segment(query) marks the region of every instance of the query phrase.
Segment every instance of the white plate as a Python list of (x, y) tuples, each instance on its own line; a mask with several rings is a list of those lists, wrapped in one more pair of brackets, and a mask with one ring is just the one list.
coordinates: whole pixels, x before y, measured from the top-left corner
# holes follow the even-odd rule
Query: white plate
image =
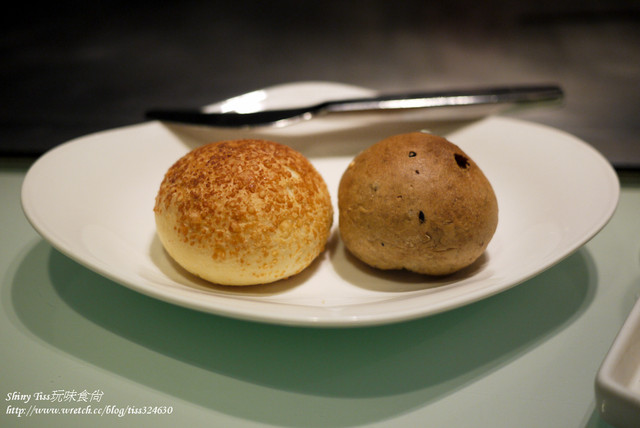
[(603, 419), (615, 426), (621, 428), (634, 428), (640, 426), (640, 301), (637, 301), (613, 343), (597, 374), (595, 385), (597, 407)]
[[(620, 185), (610, 164), (594, 149), (571, 135), (540, 125), (495, 116), (475, 122), (427, 123), (416, 113), (406, 114), (330, 116), (286, 128), (257, 130), (253, 132), (146, 123), (85, 136), (62, 145), (45, 154), (29, 170), (22, 188), (23, 211), (36, 230), (57, 249), (94, 271), (141, 293), (186, 307), (227, 316), (281, 324), (315, 326), (357, 326), (390, 323), (433, 314), (465, 305), (513, 287), (560, 261), (593, 237), (608, 221), (616, 208)], [(235, 288), (212, 286), (185, 273), (170, 260), (155, 237), (153, 202), (161, 179), (171, 164), (193, 147), (208, 141), (249, 136), (266, 137), (292, 146), (307, 155), (323, 175), (335, 201), (340, 177), (352, 157), (364, 148), (389, 135), (417, 130), (426, 127), (460, 145), (480, 166), (494, 186), (500, 210), (499, 227), (484, 256), (471, 267), (450, 277), (436, 279), (404, 272), (381, 272), (364, 266), (345, 252), (337, 232), (337, 213), (328, 249), (307, 269), (295, 277), (269, 285)], [(369, 94), (371, 90), (322, 82), (305, 82), (268, 89), (260, 103), (280, 107), (310, 100)]]

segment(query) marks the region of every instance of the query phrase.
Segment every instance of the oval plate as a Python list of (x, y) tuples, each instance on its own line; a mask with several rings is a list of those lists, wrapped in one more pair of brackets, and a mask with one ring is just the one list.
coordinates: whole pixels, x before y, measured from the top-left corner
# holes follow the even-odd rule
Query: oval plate
[[(545, 126), (502, 117), (490, 117), (475, 121), (441, 122), (427, 121), (418, 111), (398, 114), (364, 114), (329, 116), (286, 128), (234, 130), (172, 125), (150, 122), (89, 135), (56, 147), (37, 160), (27, 173), (22, 190), (23, 211), (35, 229), (58, 250), (87, 267), (123, 285), (154, 298), (206, 312), (243, 319), (287, 325), (341, 327), (384, 324), (426, 316), (466, 305), (513, 287), (559, 262), (593, 237), (611, 218), (619, 198), (619, 183), (613, 168), (595, 149), (573, 136)], [(350, 256), (340, 241), (335, 217), (333, 234), (324, 253), (300, 275), (273, 284), (238, 288), (213, 285), (187, 274), (168, 257), (156, 237), (153, 208), (157, 190), (167, 168), (188, 151), (205, 142), (235, 138), (266, 138), (290, 145), (310, 158), (327, 182), (335, 205), (339, 180), (350, 160), (361, 150), (387, 136), (426, 128), (450, 139), (474, 159), (492, 183), (499, 202), (500, 216), (497, 232), (484, 255), (473, 266), (446, 278), (434, 278), (403, 272), (385, 272), (369, 268)], [(264, 106), (282, 107), (304, 102), (372, 94), (369, 89), (323, 82), (305, 82), (268, 88), (260, 99)]]

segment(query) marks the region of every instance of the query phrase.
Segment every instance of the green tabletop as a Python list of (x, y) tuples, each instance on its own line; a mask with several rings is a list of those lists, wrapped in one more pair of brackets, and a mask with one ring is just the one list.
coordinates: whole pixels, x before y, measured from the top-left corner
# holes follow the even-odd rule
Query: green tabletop
[(0, 427), (49, 427), (124, 426), (255, 427), (259, 426), (320, 427), (374, 426), (379, 427), (585, 427), (606, 426), (595, 407), (594, 380), (598, 369), (640, 292), (640, 174), (619, 172), (622, 188), (619, 206), (610, 223), (586, 245), (555, 266), (515, 288), (466, 307), (422, 319), (392, 325), (349, 329), (321, 329), (278, 326), (229, 319), (186, 309), (146, 297), (98, 275), (56, 251), (31, 228), (20, 208), (20, 189), (30, 160), (0, 160), (0, 268), (1, 288), (0, 339), (2, 344), (0, 385), (5, 407), (0, 412)]

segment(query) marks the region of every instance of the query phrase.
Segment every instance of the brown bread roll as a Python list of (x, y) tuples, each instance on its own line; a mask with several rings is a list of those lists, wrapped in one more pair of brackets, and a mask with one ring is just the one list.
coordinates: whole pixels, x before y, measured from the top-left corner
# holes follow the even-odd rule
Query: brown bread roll
[(498, 204), (492, 186), (476, 163), (458, 147), (444, 138), (420, 132), (392, 136), (375, 144), (356, 156), (343, 175), (339, 186), (338, 199), (340, 234), (347, 249), (356, 257), (371, 266), (381, 269), (405, 269), (423, 274), (436, 275), (450, 274), (470, 265), (485, 251), (496, 230), (498, 219)]

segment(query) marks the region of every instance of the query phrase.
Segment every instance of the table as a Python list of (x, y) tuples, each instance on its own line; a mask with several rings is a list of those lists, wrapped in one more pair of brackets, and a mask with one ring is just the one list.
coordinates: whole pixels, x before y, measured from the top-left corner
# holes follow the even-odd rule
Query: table
[[(1, 232), (0, 256), (1, 300), (0, 326), (2, 395), (6, 399), (0, 417), (2, 426), (115, 426), (120, 423), (141, 426), (332, 426), (424, 426), (425, 420), (432, 426), (607, 427), (595, 410), (594, 376), (640, 290), (640, 174), (627, 172), (620, 173), (622, 189), (619, 207), (609, 224), (585, 246), (549, 270), (515, 288), (472, 305), (427, 318), (392, 325), (350, 329), (313, 329), (259, 324), (200, 313), (148, 298), (110, 281), (68, 259), (40, 238), (26, 221), (20, 207), (20, 186), (30, 161), (3, 159), (0, 164)], [(143, 409), (146, 405), (171, 414), (138, 415), (37, 415), (19, 418), (10, 410), (34, 405), (40, 408)], [(27, 403), (11, 398), (18, 394), (32, 394), (55, 395), (54, 402), (33, 398)], [(86, 390), (89, 402), (77, 401)]]
[[(579, 7), (569, 2), (519, 2), (517, 7), (495, 0), (480, 11), (460, 3), (405, 2), (389, 9), (389, 3), (323, 2), (303, 11), (293, 2), (270, 2), (271, 8), (249, 8), (247, 1), (208, 8), (197, 2), (185, 2), (183, 8), (151, 8), (145, 1), (112, 8), (102, 5), (73, 10), (67, 2), (55, 2), (64, 12), (57, 21), (49, 19), (54, 10), (46, 7), (13, 16), (2, 45), (6, 60), (0, 68), (5, 85), (0, 140), (0, 364), (0, 427), (152, 426), (231, 427), (285, 426), (290, 427), (607, 427), (595, 408), (594, 381), (596, 372), (640, 292), (640, 184), (637, 113), (640, 100), (634, 90), (640, 80), (637, 5), (629, 1), (593, 2)], [(570, 95), (563, 110), (524, 112), (520, 117), (558, 127), (598, 146), (617, 168), (622, 186), (619, 207), (609, 224), (585, 246), (550, 269), (509, 291), (449, 312), (399, 324), (353, 329), (312, 329), (261, 324), (200, 313), (148, 298), (110, 281), (70, 260), (39, 237), (26, 220), (20, 208), (20, 187), (26, 171), (44, 149), (87, 133), (140, 122), (143, 109), (152, 105), (202, 105), (255, 88), (282, 82), (313, 79), (338, 81), (387, 90), (558, 80)], [(45, 414), (75, 410), (91, 414)], [(453, 7), (459, 13), (447, 21)]]

